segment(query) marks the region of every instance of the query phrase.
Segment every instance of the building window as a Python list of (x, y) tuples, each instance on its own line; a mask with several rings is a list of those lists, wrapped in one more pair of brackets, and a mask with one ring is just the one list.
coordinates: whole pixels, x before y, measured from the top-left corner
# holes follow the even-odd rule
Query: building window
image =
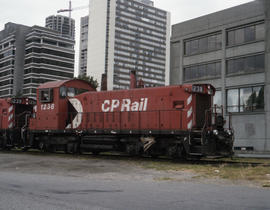
[(221, 73), (221, 62), (213, 62), (215, 63), (211, 63), (205, 64), (197, 65), (186, 67), (184, 69), (184, 79), (185, 81), (201, 79), (206, 79), (211, 78), (220, 77)]
[(222, 104), (222, 91), (220, 90), (216, 90), (215, 94), (213, 98), (213, 103), (214, 107), (216, 107), (215, 111), (218, 113), (222, 113), (224, 111), (221, 109), (222, 107), (221, 108)]
[(0, 68), (8, 66), (14, 63), (13, 62), (12, 60), (9, 60), (1, 63), (0, 64)]
[(214, 105), (221, 106), (222, 104), (222, 97), (221, 90), (217, 90), (215, 93), (214, 97), (213, 98), (213, 103)]
[(265, 27), (264, 23), (255, 23), (246, 26), (240, 27), (242, 28), (231, 29), (227, 31), (227, 46), (232, 46), (247, 43), (259, 40), (263, 40), (265, 36)]
[(264, 71), (265, 65), (265, 55), (263, 54), (258, 54), (260, 55), (255, 55), (251, 56), (238, 58), (229, 60), (227, 62), (227, 74), (233, 74), (250, 73), (254, 73)]
[(227, 112), (247, 112), (260, 111), (264, 110), (264, 87), (262, 86), (257, 86), (255, 87), (247, 87), (243, 88), (231, 89), (227, 90)]
[(188, 40), (184, 42), (184, 49), (185, 55), (192, 55), (196, 54), (203, 53), (216, 50), (220, 50), (222, 46), (222, 42), (221, 33), (218, 34), (210, 35), (203, 37), (198, 38), (196, 39)]

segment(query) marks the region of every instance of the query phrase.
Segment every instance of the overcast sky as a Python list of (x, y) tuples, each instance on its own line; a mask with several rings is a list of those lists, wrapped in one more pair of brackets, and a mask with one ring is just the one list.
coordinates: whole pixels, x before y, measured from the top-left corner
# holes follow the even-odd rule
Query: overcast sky
[[(5, 23), (10, 22), (31, 26), (35, 25), (44, 26), (45, 24), (45, 18), (50, 15), (54, 15), (57, 14), (57, 10), (67, 8), (69, 0), (0, 0), (0, 30), (3, 30)], [(155, 7), (171, 12), (171, 23), (173, 24), (198, 17), (204, 15), (238, 5), (252, 1), (250, 0), (154, 0)], [(73, 10), (72, 15), (76, 22), (76, 51), (77, 53), (79, 46), (79, 33), (80, 17), (88, 15), (88, 9), (81, 9), (79, 10)], [(89, 4), (89, 0), (72, 0), (72, 7), (76, 8), (77, 7), (85, 6)], [(78, 66), (77, 62), (78, 58), (76, 52), (76, 60), (75, 68), (77, 71)], [(60, 13), (63, 15), (68, 15), (68, 13)]]

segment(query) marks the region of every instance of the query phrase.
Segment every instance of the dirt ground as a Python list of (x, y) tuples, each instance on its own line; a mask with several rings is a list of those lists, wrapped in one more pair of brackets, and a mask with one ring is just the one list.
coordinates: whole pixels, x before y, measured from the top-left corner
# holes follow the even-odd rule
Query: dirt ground
[(147, 158), (143, 158), (121, 157), (113, 155), (77, 155), (55, 154), (35, 152), (30, 152), (26, 153), (19, 151), (14, 151), (8, 152), (0, 151), (0, 171), (26, 173), (64, 176), (90, 178), (100, 178), (106, 180), (112, 180), (117, 179), (126, 180), (173, 181), (186, 181), (222, 184), (241, 185), (256, 187), (270, 187), (270, 167), (239, 167), (224, 165), (205, 165), (198, 163), (195, 164), (191, 162), (187, 163), (176, 162), (172, 160), (154, 160)]
[(139, 159), (132, 160), (134, 159), (127, 157), (104, 156), (82, 155), (78, 156), (61, 154), (28, 153), (16, 152), (0, 152), (0, 171), (16, 171), (22, 173), (41, 174), (54, 175), (78, 177), (82, 177), (110, 179), (111, 180), (115, 178), (127, 179), (161, 180), (167, 178), (181, 180), (190, 180), (197, 175), (186, 171), (160, 170), (145, 168), (141, 163), (149, 160)]

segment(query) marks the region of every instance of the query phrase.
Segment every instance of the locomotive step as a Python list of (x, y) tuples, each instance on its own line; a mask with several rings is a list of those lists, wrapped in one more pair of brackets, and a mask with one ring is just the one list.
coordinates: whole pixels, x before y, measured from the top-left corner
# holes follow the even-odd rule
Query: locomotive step
[(89, 149), (98, 150), (96, 149), (103, 150), (110, 150), (114, 149), (114, 146), (112, 145), (106, 145), (90, 144), (82, 144), (81, 143), (80, 148), (85, 149)]
[(189, 153), (189, 155), (194, 156), (203, 156), (203, 154), (201, 153)]
[(201, 138), (192, 138), (191, 141), (191, 145), (194, 145), (201, 146)]
[(118, 141), (118, 138), (114, 136), (85, 136), (83, 137), (82, 138), (82, 142), (85, 143), (89, 144), (97, 142), (103, 142), (101, 143), (110, 142), (108, 143), (112, 142), (111, 143)]
[(191, 146), (190, 151), (190, 153), (201, 153), (207, 148), (205, 146), (201, 146), (197, 145), (195, 146)]

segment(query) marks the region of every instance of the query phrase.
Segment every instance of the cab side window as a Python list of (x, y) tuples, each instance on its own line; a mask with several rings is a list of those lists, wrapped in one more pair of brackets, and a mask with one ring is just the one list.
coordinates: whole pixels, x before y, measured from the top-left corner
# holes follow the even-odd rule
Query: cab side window
[(71, 87), (69, 87), (67, 91), (67, 96), (70, 97), (74, 97), (75, 95), (75, 89)]
[(77, 88), (69, 87), (62, 86), (59, 91), (60, 95), (61, 98), (72, 97), (76, 96), (77, 95), (81, 94), (85, 92), (88, 92), (89, 90)]
[(63, 87), (60, 87), (60, 96), (61, 98), (65, 98), (67, 95), (67, 88), (65, 86), (61, 86)]
[(39, 98), (40, 102), (44, 103), (48, 103), (53, 101), (53, 89), (43, 89), (39, 90)]

